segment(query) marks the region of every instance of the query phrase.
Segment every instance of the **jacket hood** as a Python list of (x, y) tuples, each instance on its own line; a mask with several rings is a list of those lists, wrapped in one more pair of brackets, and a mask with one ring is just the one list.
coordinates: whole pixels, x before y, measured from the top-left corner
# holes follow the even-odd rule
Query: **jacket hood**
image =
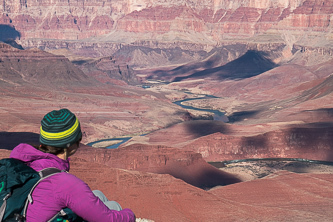
[(10, 155), (10, 158), (13, 158), (18, 159), (24, 162), (29, 166), (36, 170), (37, 171), (39, 171), (46, 168), (52, 167), (57, 168), (61, 170), (64, 170), (69, 171), (69, 159), (65, 160), (61, 159), (55, 155), (43, 152), (38, 150), (32, 146), (28, 144), (20, 144), (13, 149)]

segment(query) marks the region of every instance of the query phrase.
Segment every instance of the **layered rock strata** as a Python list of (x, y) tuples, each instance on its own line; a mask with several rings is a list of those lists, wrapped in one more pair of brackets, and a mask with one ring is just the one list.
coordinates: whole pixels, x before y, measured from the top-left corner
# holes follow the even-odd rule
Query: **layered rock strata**
[[(286, 1), (267, 1), (259, 3), (255, 1), (237, 1), (232, 3), (223, 0), (199, 2), (176, 1), (165, 3), (161, 1), (142, 1), (138, 2), (118, 1), (95, 1), (91, 2), (81, 1), (70, 1), (66, 2), (56, 1), (52, 3), (48, 1), (41, 3), (37, 1), (22, 2), (16, 1), (4, 1), (0, 9), (3, 13), (1, 19), (1, 23), (11, 26), (21, 33), (21, 39), (41, 38), (52, 39), (67, 39), (74, 40), (105, 35), (102, 39), (103, 41), (130, 42), (141, 40), (155, 40), (163, 42), (191, 42), (199, 44), (214, 44), (232, 38), (241, 39), (260, 35), (259, 41), (267, 40), (268, 35), (292, 45), (296, 42), (309, 43), (315, 37), (330, 39), (329, 29), (331, 29), (330, 16), (333, 11), (331, 1), (318, 0)], [(317, 40), (315, 42), (319, 45), (324, 43)]]

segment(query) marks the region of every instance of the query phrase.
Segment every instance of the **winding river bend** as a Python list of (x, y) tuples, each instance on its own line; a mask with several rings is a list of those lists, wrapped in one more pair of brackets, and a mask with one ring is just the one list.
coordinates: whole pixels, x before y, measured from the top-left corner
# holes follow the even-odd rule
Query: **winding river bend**
[(228, 120), (229, 119), (225, 116), (225, 112), (220, 112), (222, 111), (210, 109), (198, 108), (191, 106), (187, 105), (183, 105), (183, 102), (197, 100), (202, 99), (206, 99), (219, 98), (211, 95), (205, 95), (202, 97), (194, 98), (190, 98), (182, 100), (175, 101), (174, 104), (181, 106), (182, 108), (195, 110), (197, 111), (201, 111), (208, 112), (213, 114), (213, 120), (222, 121), (227, 122)]
[(123, 137), (119, 138), (113, 138), (100, 140), (93, 142), (88, 143), (87, 145), (89, 146), (93, 146), (95, 144), (107, 141), (121, 141), (119, 142), (114, 144), (106, 147), (106, 148), (111, 149), (115, 149), (117, 148), (122, 144), (126, 142), (132, 138), (133, 137)]
[[(182, 104), (183, 102), (195, 100), (204, 99), (219, 98), (214, 96), (208, 95), (203, 95), (202, 97), (192, 98), (190, 98), (182, 100), (175, 101), (174, 104), (181, 106), (182, 108), (195, 110), (209, 112), (213, 114), (213, 119), (215, 120), (227, 122), (227, 118), (225, 117), (225, 113), (218, 110), (208, 109), (200, 108), (192, 107), (194, 106), (184, 105)], [(86, 145), (91, 146), (92, 146), (95, 144), (108, 141), (119, 141), (119, 143), (116, 143), (112, 145), (106, 147), (106, 148), (111, 149), (115, 149), (119, 147), (122, 144), (126, 142), (132, 138), (133, 137), (121, 137), (119, 138), (113, 138), (100, 140), (93, 142), (91, 142)]]

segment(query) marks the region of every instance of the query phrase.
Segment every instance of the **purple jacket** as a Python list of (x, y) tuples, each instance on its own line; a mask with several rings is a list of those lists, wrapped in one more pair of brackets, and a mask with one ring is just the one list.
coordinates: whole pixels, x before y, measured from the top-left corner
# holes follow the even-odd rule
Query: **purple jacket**
[[(33, 203), (28, 205), (27, 212), (27, 222), (34, 222), (47, 221), (62, 209), (68, 207), (75, 213), (87, 221), (91, 222), (94, 221), (102, 222), (113, 221), (135, 221), (134, 213), (129, 209), (124, 209), (120, 211), (110, 210), (99, 198), (94, 195), (88, 185), (78, 178), (71, 174), (65, 172), (61, 172), (43, 180), (36, 187), (32, 195)], [(54, 167), (59, 169), (69, 171), (69, 160), (62, 160), (55, 155), (42, 152), (27, 144), (20, 144), (12, 150), (10, 157), (24, 161), (28, 165), (37, 171), (50, 167)]]

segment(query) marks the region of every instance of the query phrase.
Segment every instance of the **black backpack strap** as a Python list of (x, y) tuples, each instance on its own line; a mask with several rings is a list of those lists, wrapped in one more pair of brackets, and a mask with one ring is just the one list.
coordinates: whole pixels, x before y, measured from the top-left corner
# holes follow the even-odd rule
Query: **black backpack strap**
[(0, 208), (0, 220), (1, 222), (4, 216), (7, 205), (7, 200), (11, 195), (11, 193), (7, 194), (3, 199), (3, 203)]
[(44, 179), (56, 173), (62, 172), (66, 172), (65, 171), (57, 169), (58, 168), (46, 168), (40, 171), (39, 172), (40, 178), (43, 179)]
[(4, 217), (7, 205), (7, 200), (12, 194), (11, 192), (9, 193), (3, 198), (3, 202), (0, 208), (0, 221), (2, 221), (3, 217)]
[(30, 191), (30, 193), (28, 195), (23, 211), (23, 215), (24, 219), (26, 217), (26, 213), (28, 205), (28, 204), (33, 202), (32, 195), (33, 192), (37, 185), (43, 180), (55, 174), (62, 172), (67, 172), (64, 170), (60, 170), (56, 168), (46, 168), (38, 172), (40, 176), (40, 178), (34, 185)]
[(7, 202), (6, 204), (6, 200), (5, 199), (1, 207), (0, 208), (0, 221), (2, 221), (5, 211)]

